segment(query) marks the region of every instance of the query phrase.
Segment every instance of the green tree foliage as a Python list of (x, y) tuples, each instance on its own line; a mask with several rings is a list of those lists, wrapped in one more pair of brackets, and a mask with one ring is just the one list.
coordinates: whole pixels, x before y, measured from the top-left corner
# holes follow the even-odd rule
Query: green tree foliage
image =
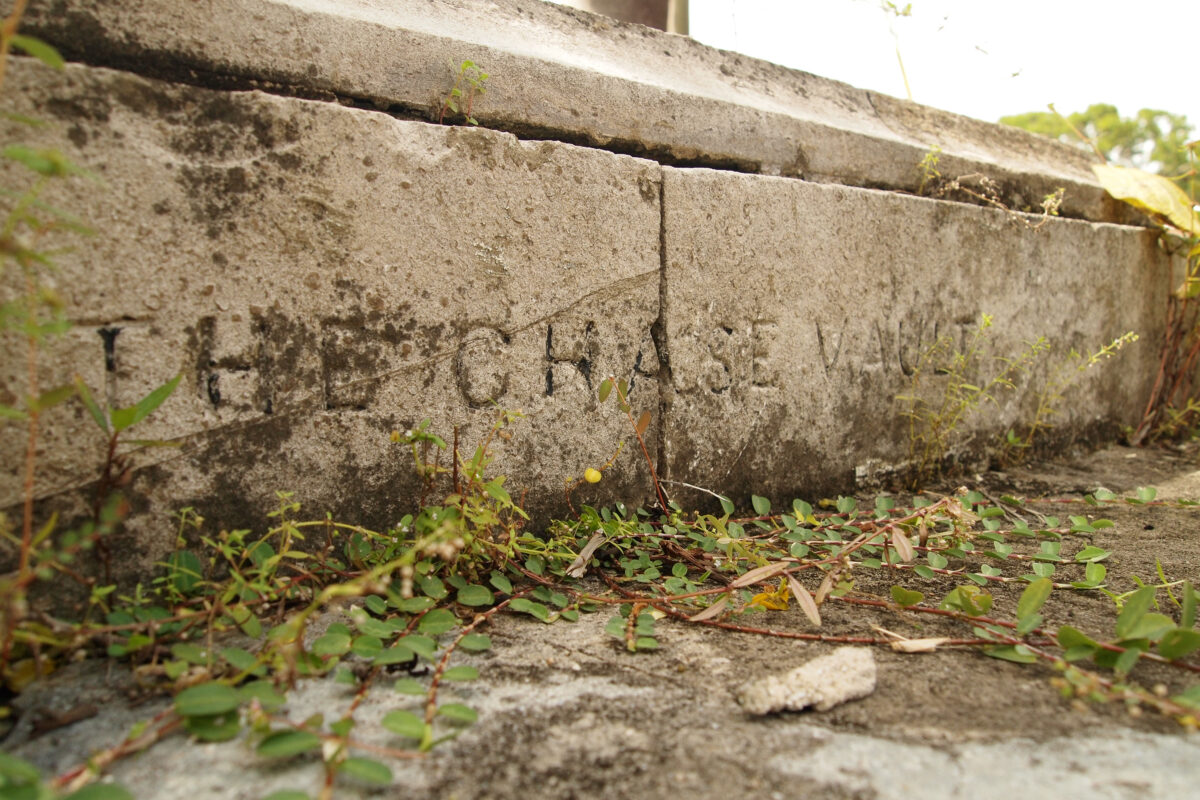
[(1142, 109), (1130, 118), (1122, 117), (1115, 106), (1107, 104), (1092, 104), (1086, 111), (1073, 113), (1065, 117), (1053, 112), (1032, 112), (1002, 117), (999, 122), (1066, 141), (1078, 141), (1075, 130), (1086, 136), (1109, 161), (1152, 171), (1171, 177), (1183, 176), (1189, 169), (1185, 144), (1193, 134), (1186, 116), (1153, 109)]

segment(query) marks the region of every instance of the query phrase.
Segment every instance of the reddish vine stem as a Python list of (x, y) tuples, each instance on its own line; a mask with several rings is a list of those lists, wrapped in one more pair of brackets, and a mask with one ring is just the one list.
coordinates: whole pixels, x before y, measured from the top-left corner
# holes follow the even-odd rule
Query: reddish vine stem
[(461, 628), (455, 639), (446, 649), (439, 661), (432, 675), (426, 703), (424, 720), (426, 725), (431, 725), (436, 714), (437, 708), (437, 696), (442, 677), (448, 665), (449, 659), (464, 638), (502, 609), (508, 606), (513, 600), (523, 597), (533, 591), (534, 587), (527, 587), (485, 611), (477, 614), (469, 624)]

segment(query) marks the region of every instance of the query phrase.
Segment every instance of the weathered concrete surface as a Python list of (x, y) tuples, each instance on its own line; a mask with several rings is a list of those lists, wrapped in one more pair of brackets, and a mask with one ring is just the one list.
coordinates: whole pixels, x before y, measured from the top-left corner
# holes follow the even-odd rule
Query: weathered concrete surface
[[(217, 525), (245, 527), (275, 506), (274, 491), (293, 490), (316, 517), (326, 510), (370, 524), (389, 525), (413, 505), (414, 473), (407, 451), (387, 438), (427, 417), (445, 438), (456, 424), (468, 455), (486, 434), (499, 408), (524, 410), (512, 444), (496, 439), (496, 473), (509, 474), (512, 487), (539, 487), (531, 509), (561, 502), (564, 478), (605, 462), (630, 431), (614, 407), (597, 409), (596, 387), (610, 373), (634, 378), (633, 399), (657, 404), (655, 349), (650, 337), (659, 302), (659, 164), (552, 142), (519, 142), (510, 134), (399, 121), (383, 114), (257, 93), (225, 93), (163, 83), (104, 69), (70, 66), (63, 75), (17, 62), (5, 86), (15, 109), (50, 121), (38, 140), (97, 172), (105, 185), (60, 187), (48, 199), (94, 223), (99, 234), (61, 259), (57, 283), (77, 326), (65, 345), (45, 354), (47, 375), (83, 374), (98, 395), (124, 407), (180, 371), (185, 378), (174, 396), (132, 435), (172, 440), (182, 449), (142, 451), (131, 494), (149, 505), (135, 529), (139, 567), (147, 568), (171, 546), (169, 511), (194, 504)], [(87, 413), (75, 402), (49, 416), (36, 493), (44, 497), (92, 481), (104, 449)], [(0, 508), (18, 502), (23, 441), (18, 428), (6, 429)], [(639, 502), (648, 485), (643, 463), (632, 457), (609, 478), (609, 495)], [(22, 348), (15, 339), (5, 344), (4, 379), (10, 397), (24, 392)], [(105, 370), (104, 331), (112, 343), (110, 369)]]
[[(1200, 744), (1196, 737), (1127, 729), (1091, 715), (1071, 711), (1039, 677), (1026, 676), (1013, 666), (1004, 678), (974, 676), (954, 669), (963, 660), (996, 664), (978, 654), (912, 656), (880, 650), (879, 687), (890, 699), (851, 701), (838, 713), (787, 713), (760, 718), (741, 709), (735, 697), (738, 684), (749, 676), (808, 662), (821, 647), (673, 625), (664, 628), (661, 651), (633, 656), (603, 630), (607, 614), (591, 614), (572, 625), (503, 618), (488, 628), (495, 646), (484, 655), (456, 654), (454, 663), (477, 665), (482, 675), (476, 682), (444, 684), (439, 700), (468, 704), (479, 712), (479, 721), (423, 759), (385, 759), (394, 773), (388, 795), (501, 799), (590, 797), (647, 798), (689, 797), (716, 800), (738, 794), (775, 798), (959, 799), (1098, 797), (1114, 800), (1188, 796), (1194, 787)], [(324, 774), (316, 754), (278, 762), (259, 757), (244, 738), (220, 744), (201, 743), (177, 733), (140, 754), (116, 762), (108, 774), (140, 800), (172, 800), (185, 796), (254, 800), (285, 788), (315, 794)], [(23, 696), (23, 709), (64, 710), (98, 704), (100, 714), (30, 741), (27, 721), (6, 743), (6, 750), (53, 774), (66, 771), (167, 706), (160, 701), (127, 708), (98, 670), (72, 669)], [(355, 713), (354, 739), (371, 748), (412, 746), (378, 724), (383, 715), (396, 709), (419, 710), (423, 698), (396, 694), (382, 675)], [(279, 715), (296, 722), (320, 713), (328, 723), (348, 713), (355, 691), (330, 679), (300, 683)], [(973, 691), (1007, 692), (1006, 702), (1038, 723), (1016, 730), (992, 727), (996, 708), (977, 704)], [(335, 783), (337, 798), (379, 797), (380, 790), (343, 777)], [(907, 684), (930, 688), (938, 697), (898, 707), (892, 693)], [(885, 701), (893, 705), (888, 722), (872, 717)], [(957, 710), (950, 718), (937, 716), (947, 702)], [(380, 757), (362, 748), (356, 754)]]
[[(671, 373), (663, 468), (669, 477), (723, 490), (745, 501), (751, 491), (785, 500), (796, 486), (831, 492), (904, 460), (909, 432), (897, 396), (907, 392), (922, 352), (948, 331), (961, 343), (986, 314), (995, 316), (985, 363), (1019, 354), (1028, 342), (1044, 335), (1055, 345), (1028, 385), (1044, 385), (1048, 369), (1063, 364), (1071, 347), (1088, 353), (1131, 329), (1143, 337), (1113, 362), (1080, 375), (1053, 422), (1079, 432), (1096, 423), (1135, 419), (1150, 391), (1162, 322), (1162, 300), (1170, 286), (1170, 263), (1157, 249), (1153, 232), (1143, 229), (1056, 219), (1033, 231), (1019, 215), (889, 193), (725, 172), (664, 168), (665, 321)], [(976, 448), (1033, 413), (1031, 394), (997, 391), (998, 408), (985, 405), (965, 429), (977, 433)], [(948, 378), (930, 375), (925, 386), (939, 393)]]
[(1037, 207), (1044, 195), (1065, 186), (1064, 214), (1105, 221), (1133, 220), (1128, 208), (1111, 200), (1095, 182), (1089, 153), (1024, 132), (946, 113), (700, 44), (689, 39), (534, 0), (220, 0), (199, 4), (165, 0), (60, 0), (54, 3), (33, 2), (26, 25), (76, 59), (201, 84), (247, 86), (369, 104), (398, 113), (435, 119), (461, 60), (472, 59), (490, 72), (487, 92), (473, 112), (484, 125), (540, 137), (587, 143), (666, 160), (870, 187), (915, 190), (921, 178), (916, 166), (933, 146), (941, 147), (943, 174), (954, 176), (982, 171), (998, 182), (1011, 208)]

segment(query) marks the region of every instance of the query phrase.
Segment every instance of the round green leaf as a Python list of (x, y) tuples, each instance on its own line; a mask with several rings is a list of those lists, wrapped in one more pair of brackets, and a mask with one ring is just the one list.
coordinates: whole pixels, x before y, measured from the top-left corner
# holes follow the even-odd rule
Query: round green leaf
[(310, 731), (292, 730), (282, 730), (270, 734), (259, 743), (257, 751), (260, 756), (271, 758), (285, 758), (297, 755), (320, 747), (321, 743), (320, 737)]
[(401, 678), (396, 680), (393, 687), (394, 691), (404, 694), (422, 696), (426, 694), (426, 689), (421, 683), (411, 678)]
[(221, 714), (206, 716), (195, 716), (187, 717), (184, 722), (187, 731), (202, 741), (213, 742), (219, 742), (228, 741), (236, 737), (240, 731), (240, 718), (236, 712), (231, 711)]
[(201, 716), (209, 716), (223, 713), (236, 709), (242, 700), (239, 693), (231, 687), (218, 683), (206, 683), (183, 690), (175, 698), (174, 702), (177, 713), (184, 717)]
[(380, 785), (390, 785), (393, 779), (392, 771), (389, 767), (375, 760), (361, 757), (347, 757), (339, 767), (339, 772), (369, 783)]
[(462, 649), (470, 651), (485, 651), (490, 649), (492, 643), (489, 635), (472, 633), (463, 636), (458, 645)]
[(468, 681), (477, 679), (479, 675), (478, 669), (472, 666), (463, 665), (449, 668), (444, 671), (442, 678), (446, 681)]
[(388, 730), (401, 736), (418, 740), (423, 737), (425, 730), (425, 724), (424, 719), (411, 712), (401, 710), (387, 713), (381, 720), (381, 725)]
[(356, 638), (353, 642), (351, 649), (354, 654), (366, 658), (371, 658), (380, 655), (383, 650), (383, 642), (376, 636), (363, 635)]
[(431, 636), (435, 636), (453, 629), (458, 626), (458, 620), (450, 610), (438, 608), (428, 612), (421, 620), (418, 626), (420, 632)]
[(891, 587), (891, 595), (894, 601), (902, 607), (907, 607), (915, 605), (919, 603), (924, 599), (924, 594), (918, 591), (909, 590), (900, 586), (896, 585)]
[(491, 591), (485, 587), (480, 585), (468, 585), (458, 591), (457, 598), (459, 603), (469, 606), (480, 606), (491, 605), (494, 601), (494, 597)]
[(396, 646), (403, 646), (407, 647), (419, 655), (431, 661), (437, 648), (436, 642), (427, 636), (413, 634), (401, 638), (396, 642)]
[(276, 791), (265, 797), (261, 800), (310, 800), (309, 795), (303, 791), (286, 789)]
[(0, 751), (0, 776), (20, 782), (37, 782), (40, 778), (40, 772), (34, 765), (25, 760)]
[(312, 653), (322, 657), (343, 655), (350, 650), (352, 642), (350, 634), (338, 632), (328, 632), (313, 642)]
[(438, 707), (437, 712), (440, 715), (452, 720), (469, 724), (474, 723), (478, 717), (477, 713), (469, 707), (461, 704), (451, 703), (447, 703)]
[(378, 666), (384, 666), (412, 661), (416, 655), (413, 650), (402, 644), (398, 644), (375, 655), (373, 663)]

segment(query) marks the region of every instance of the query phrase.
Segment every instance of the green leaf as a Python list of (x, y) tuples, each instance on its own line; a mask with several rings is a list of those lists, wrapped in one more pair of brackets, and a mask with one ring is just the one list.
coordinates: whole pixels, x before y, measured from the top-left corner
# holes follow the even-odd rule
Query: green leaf
[(493, 571), (489, 577), (489, 581), (494, 588), (503, 594), (510, 595), (513, 593), (513, 588), (511, 583), (507, 576), (498, 571)]
[(177, 659), (181, 659), (193, 665), (206, 665), (208, 662), (208, 652), (195, 643), (177, 643), (171, 646), (170, 651), (173, 657)]
[(1200, 709), (1200, 683), (1190, 687), (1179, 695), (1172, 697), (1173, 702), (1193, 708)]
[(1044, 577), (1032, 582), (1024, 591), (1018, 603), (1017, 616), (1019, 620), (1038, 612), (1049, 597), (1053, 587), (1052, 581)]
[(449, 609), (439, 608), (430, 611), (423, 617), (418, 625), (419, 632), (431, 636), (436, 636), (453, 629), (459, 624), (457, 618)]
[(1045, 621), (1041, 614), (1035, 613), (1018, 619), (1015, 631), (1018, 636), (1023, 637), (1038, 627)]
[(909, 590), (899, 585), (895, 585), (891, 587), (891, 596), (896, 604), (902, 607), (911, 607), (921, 602), (925, 598), (922, 592)]
[(610, 379), (604, 379), (599, 386), (598, 398), (600, 403), (604, 403), (610, 394), (613, 387), (612, 380)]
[(436, 600), (441, 600), (448, 596), (448, 591), (442, 581), (438, 577), (431, 575), (426, 576), (420, 576), (416, 578), (416, 583), (425, 595)]
[(119, 432), (128, 428), (144, 419), (161, 405), (171, 394), (176, 389), (183, 376), (182, 372), (170, 380), (152, 391), (133, 406), (121, 409), (117, 409), (112, 412), (112, 424), (115, 431)]
[(1060, 627), (1055, 635), (1060, 647), (1067, 648), (1085, 645), (1093, 647), (1098, 646), (1098, 642), (1089, 637), (1074, 627), (1065, 625)]
[(771, 506), (770, 500), (764, 497), (752, 494), (751, 499), (752, 505), (756, 513), (761, 516), (765, 516), (769, 514)]
[(392, 689), (398, 693), (410, 695), (423, 696), (426, 694), (426, 688), (419, 682), (412, 678), (401, 678), (396, 680)]
[(259, 755), (268, 758), (286, 758), (298, 755), (319, 748), (321, 744), (321, 737), (309, 731), (295, 730), (280, 730), (272, 733), (265, 737), (258, 745), (256, 749)]
[(929, 567), (925, 565), (918, 565), (913, 568), (913, 572), (919, 576), (926, 579), (933, 579), (936, 573)]
[(263, 800), (310, 800), (309, 795), (302, 791), (285, 789), (283, 790), (278, 790), (261, 799)]
[(494, 604), (494, 597), (491, 591), (484, 586), (472, 584), (464, 587), (458, 591), (457, 596), (458, 602), (464, 605), (471, 606), (485, 606)]
[(40, 780), (40, 772), (36, 766), (25, 760), (7, 753), (0, 751), (0, 776), (19, 782), (35, 782)]
[(1176, 660), (1200, 649), (1200, 632), (1190, 629), (1176, 628), (1163, 635), (1158, 646), (1158, 651), (1160, 655), (1168, 660)]
[(353, 644), (350, 634), (339, 632), (327, 632), (313, 642), (311, 649), (313, 653), (321, 657), (340, 656), (348, 652)]
[(855, 510), (857, 506), (857, 502), (855, 498), (851, 497), (839, 496), (836, 502), (836, 507), (838, 512), (844, 514), (849, 514)]
[(61, 403), (76, 393), (76, 389), (74, 384), (66, 384), (43, 392), (35, 398), (29, 399), (28, 404), (31, 411), (43, 411)]
[(260, 637), (262, 633), (262, 628), (261, 623), (251, 610), (242, 604), (228, 609), (229, 615), (243, 632), (248, 636), (256, 639)]
[(991, 657), (995, 658), (1024, 664), (1037, 662), (1037, 656), (1022, 645), (1001, 645), (999, 646), (985, 648), (984, 652)]
[(0, 418), (11, 420), (15, 420), (22, 421), (28, 419), (28, 414), (24, 411), (5, 405), (0, 404)]
[(1127, 642), (1125, 644), (1126, 650), (1118, 656), (1112, 667), (1115, 673), (1121, 676), (1127, 675), (1133, 669), (1143, 652), (1143, 648), (1139, 646), (1135, 646)]
[(266, 711), (273, 711), (283, 706), (286, 702), (286, 697), (278, 691), (270, 681), (264, 680), (252, 681), (238, 688), (239, 693), (245, 702), (255, 698)]
[(167, 559), (168, 578), (173, 588), (181, 594), (190, 595), (201, 582), (203, 573), (203, 566), (198, 556), (188, 550), (179, 550), (170, 554)]
[(47, 66), (60, 71), (64, 68), (65, 63), (60, 53), (52, 46), (35, 37), (18, 34), (14, 34), (9, 39), (11, 45), (16, 48), (37, 59)]
[(1169, 617), (1159, 613), (1145, 613), (1137, 622), (1119, 637), (1125, 639), (1146, 639), (1152, 641), (1156, 641), (1169, 631), (1175, 629), (1175, 622)]
[(354, 620), (355, 626), (360, 633), (367, 635), (376, 637), (382, 640), (390, 639), (396, 632), (392, 625), (361, 612)]
[(453, 703), (441, 704), (437, 709), (437, 714), (445, 717), (454, 721), (469, 724), (474, 723), (478, 717), (477, 712), (465, 705)]
[(418, 740), (422, 739), (425, 733), (425, 724), (424, 719), (409, 711), (399, 710), (390, 712), (383, 717), (380, 724), (386, 729), (398, 735)]
[(477, 679), (479, 675), (478, 669), (472, 666), (463, 665), (448, 668), (443, 673), (442, 680), (449, 681), (469, 681)]
[(384, 666), (394, 664), (411, 662), (416, 656), (415, 652), (403, 644), (397, 644), (375, 655), (373, 659), (373, 663), (378, 666)]
[(724, 496), (718, 495), (718, 499), (722, 508), (723, 514), (730, 516), (735, 512), (736, 508), (730, 499)]
[(1146, 586), (1137, 590), (1125, 600), (1124, 605), (1116, 623), (1116, 634), (1118, 639), (1130, 638), (1129, 634), (1137, 625), (1153, 604), (1156, 592), (1155, 586)]
[(363, 757), (347, 757), (338, 767), (339, 773), (351, 776), (365, 782), (377, 785), (390, 785), (393, 779), (393, 774), (389, 767), (378, 761)]
[(543, 604), (531, 601), (526, 598), (516, 598), (509, 603), (511, 609), (520, 613), (527, 613), (544, 622), (549, 621), (550, 613), (548, 608)]
[(464, 650), (473, 651), (485, 651), (491, 648), (492, 643), (490, 637), (484, 634), (471, 633), (464, 636), (460, 639), (458, 646)]
[(962, 585), (949, 592), (938, 607), (942, 609), (956, 609), (972, 616), (981, 616), (987, 614), (993, 603), (993, 596), (973, 585)]
[(376, 595), (370, 595), (365, 598), (364, 603), (365, 607), (374, 614), (381, 616), (387, 614), (387, 604), (383, 597)]
[(232, 740), (240, 733), (240, 724), (239, 715), (233, 711), (222, 714), (203, 716), (190, 716), (185, 718), (184, 725), (187, 731), (200, 740), (210, 742), (220, 742)]
[(66, 796), (63, 800), (134, 800), (134, 796), (127, 789), (115, 784), (92, 783)]
[(182, 716), (211, 716), (234, 710), (240, 705), (241, 698), (236, 690), (224, 684), (212, 682), (187, 688), (180, 692), (174, 699), (175, 710)]
[(351, 652), (360, 657), (371, 659), (382, 654), (383, 650), (383, 643), (379, 637), (368, 635), (360, 635), (354, 639), (351, 648)]
[(400, 612), (411, 613), (419, 613), (432, 607), (436, 602), (433, 598), (427, 597), (412, 597), (401, 599), (394, 604)]
[(436, 642), (427, 636), (412, 634), (401, 638), (396, 642), (396, 646), (404, 646), (410, 649), (418, 655), (423, 657), (428, 660), (432, 660), (437, 648)]

